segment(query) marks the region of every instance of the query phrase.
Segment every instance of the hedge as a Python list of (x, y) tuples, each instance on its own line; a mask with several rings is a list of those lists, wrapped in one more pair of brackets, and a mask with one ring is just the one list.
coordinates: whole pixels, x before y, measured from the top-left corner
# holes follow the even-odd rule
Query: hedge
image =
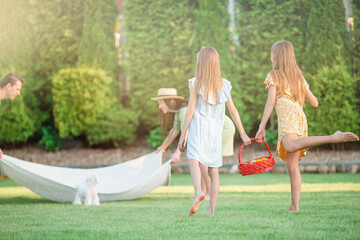
[[(342, 0), (305, 0), (275, 1), (267, 0), (255, 1), (235, 0), (235, 31), (231, 32), (238, 36), (238, 42), (233, 42), (229, 25), (228, 0), (183, 0), (177, 1), (155, 0), (140, 0), (124, 1), (124, 34), (127, 45), (121, 46), (126, 54), (122, 68), (129, 79), (130, 86), (128, 110), (114, 108), (114, 103), (118, 103), (121, 92), (117, 81), (119, 70), (116, 60), (117, 51), (114, 45), (114, 30), (117, 13), (115, 1), (111, 0), (102, 1), (90, 0), (79, 1), (65, 0), (47, 1), (43, 0), (21, 1), (3, 0), (0, 9), (0, 73), (3, 77), (7, 72), (15, 72), (26, 78), (21, 98), (11, 104), (13, 108), (23, 109), (25, 119), (32, 117), (33, 124), (27, 121), (19, 122), (21, 130), (30, 128), (29, 132), (25, 131), (19, 141), (38, 138), (41, 127), (55, 125), (63, 130), (63, 136), (79, 136), (89, 134), (88, 129), (98, 120), (105, 126), (107, 120), (116, 119), (117, 114), (99, 118), (99, 111), (82, 109), (81, 119), (73, 112), (69, 121), (65, 116), (60, 117), (64, 109), (71, 110), (71, 106), (52, 95), (56, 92), (62, 96), (66, 91), (56, 87), (52, 92), (51, 80), (63, 69), (73, 69), (83, 65), (88, 73), (93, 66), (95, 72), (101, 71), (110, 89), (101, 90), (98, 94), (109, 91), (101, 101), (110, 103), (105, 109), (115, 109), (114, 112), (129, 111), (137, 114), (140, 120), (134, 119), (133, 127), (139, 125), (137, 135), (142, 134), (159, 125), (158, 116), (158, 109), (155, 102), (150, 101), (160, 87), (177, 87), (179, 95), (188, 96), (188, 79), (193, 77), (196, 58), (195, 53), (204, 45), (211, 45), (219, 51), (223, 76), (232, 82), (233, 89), (232, 94), (235, 105), (239, 109), (245, 129), (249, 133), (255, 133), (263, 111), (267, 95), (263, 83), (266, 74), (271, 70), (270, 49), (273, 43), (280, 40), (290, 40), (294, 45), (298, 64), (304, 72), (311, 89), (318, 89), (317, 78), (328, 79), (322, 84), (331, 86), (337, 81), (330, 78), (333, 74), (344, 80), (346, 85), (357, 90), (338, 94), (344, 98), (355, 99), (356, 108), (348, 111), (359, 111), (359, 43), (359, 24), (360, 0), (352, 1), (355, 28), (352, 32), (353, 44), (350, 43), (344, 20), (344, 9)], [(12, 123), (10, 117), (3, 117), (0, 124), (11, 127)], [(316, 90), (321, 106), (323, 101), (328, 101), (320, 90)], [(85, 81), (80, 81), (81, 88), (92, 89)], [(85, 97), (79, 90), (79, 94), (73, 92), (74, 99)], [(103, 139), (114, 139), (104, 134)], [(331, 106), (338, 107), (335, 99)], [(274, 120), (271, 129), (277, 127)]]

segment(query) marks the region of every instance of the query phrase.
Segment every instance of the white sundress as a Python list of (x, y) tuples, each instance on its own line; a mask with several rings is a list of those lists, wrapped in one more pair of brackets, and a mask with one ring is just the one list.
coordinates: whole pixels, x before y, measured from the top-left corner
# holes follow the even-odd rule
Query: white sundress
[[(230, 92), (232, 87), (229, 81), (222, 78), (223, 84), (219, 91), (218, 98), (216, 101), (212, 98), (210, 93), (209, 99), (209, 103), (206, 103), (203, 99), (203, 95), (200, 87), (197, 89), (198, 97), (196, 104), (195, 111), (189, 127), (187, 149), (187, 157), (189, 160), (194, 159), (209, 167), (222, 167), (222, 135), (225, 113), (225, 104), (230, 98)], [(189, 88), (194, 88), (196, 78), (189, 79)]]

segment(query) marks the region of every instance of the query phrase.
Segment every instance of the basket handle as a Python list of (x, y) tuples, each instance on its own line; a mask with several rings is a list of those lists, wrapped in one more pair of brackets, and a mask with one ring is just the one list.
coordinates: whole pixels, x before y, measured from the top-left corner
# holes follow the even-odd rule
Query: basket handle
[[(241, 154), (242, 150), (245, 145), (245, 143), (243, 143), (239, 151), (238, 155), (239, 161), (239, 165), (241, 162)], [(268, 156), (272, 157), (272, 154), (267, 143), (264, 141), (263, 140), (262, 144), (263, 142), (266, 147), (270, 155)], [(259, 140), (259, 138), (251, 138), (252, 142), (253, 141)]]

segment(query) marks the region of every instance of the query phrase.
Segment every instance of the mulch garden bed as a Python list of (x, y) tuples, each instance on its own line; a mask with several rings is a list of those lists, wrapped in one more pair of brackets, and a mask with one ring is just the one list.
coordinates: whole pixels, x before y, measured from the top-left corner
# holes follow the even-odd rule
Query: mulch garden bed
[[(145, 138), (136, 140), (131, 146), (124, 146), (120, 148), (109, 149), (93, 148), (89, 148), (85, 147), (80, 144), (71, 144), (58, 152), (48, 152), (42, 149), (37, 145), (29, 145), (13, 149), (2, 149), (5, 154), (24, 160), (49, 165), (72, 167), (89, 168), (105, 166), (127, 161), (155, 151), (146, 141)], [(301, 159), (300, 165), (311, 166), (327, 165), (329, 168), (326, 172), (330, 172), (331, 167), (335, 168), (348, 172), (355, 171), (350, 169), (354, 165), (360, 166), (360, 149), (356, 148), (352, 150), (335, 151), (330, 149), (322, 148), (308, 150), (307, 156)], [(254, 159), (258, 157), (267, 156), (268, 152), (262, 144), (255, 143), (245, 147), (242, 152), (242, 161), (246, 161)], [(238, 158), (237, 154), (241, 146), (241, 142), (235, 142), (235, 155), (223, 158), (224, 168), (220, 171), (225, 172), (230, 171), (230, 168), (238, 163)], [(174, 171), (186, 171), (187, 163), (186, 154), (182, 154), (180, 162), (173, 165)], [(166, 162), (170, 157), (176, 146), (174, 142), (173, 144), (163, 155), (163, 162)], [(283, 167), (287, 164), (279, 158), (275, 157), (276, 166)], [(275, 156), (275, 147), (271, 147), (272, 153)], [(313, 166), (312, 172), (317, 172)], [(342, 168), (337, 165), (344, 165)]]

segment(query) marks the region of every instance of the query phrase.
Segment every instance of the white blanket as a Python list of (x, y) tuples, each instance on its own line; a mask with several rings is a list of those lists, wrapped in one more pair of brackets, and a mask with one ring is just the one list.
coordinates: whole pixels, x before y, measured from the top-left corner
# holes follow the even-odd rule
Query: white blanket
[(39, 195), (56, 202), (72, 202), (74, 199), (77, 185), (85, 181), (86, 176), (90, 174), (95, 174), (100, 178), (100, 182), (97, 186), (97, 189), (100, 201), (106, 201), (129, 200), (138, 198), (150, 192), (160, 186), (168, 185), (170, 183), (171, 171), (170, 160), (162, 165), (162, 152), (157, 154), (153, 153), (122, 163), (106, 167), (89, 169), (73, 168), (51, 166), (29, 162), (17, 159), (4, 154), (0, 162), (2, 173), (6, 175), (18, 183), (28, 188)]

